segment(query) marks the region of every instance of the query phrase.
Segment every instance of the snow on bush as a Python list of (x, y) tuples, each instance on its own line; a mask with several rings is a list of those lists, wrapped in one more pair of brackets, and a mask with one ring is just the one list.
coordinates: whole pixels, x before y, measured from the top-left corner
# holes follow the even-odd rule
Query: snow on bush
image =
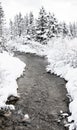
[(22, 73), (25, 67), (25, 64), (17, 58), (10, 55), (6, 52), (2, 52), (4, 53), (0, 53), (0, 109), (3, 108), (7, 108), (14, 109), (14, 106), (12, 105), (6, 105), (7, 98), (12, 95), (14, 96), (18, 96), (17, 93), (17, 88), (18, 88), (16, 80)]

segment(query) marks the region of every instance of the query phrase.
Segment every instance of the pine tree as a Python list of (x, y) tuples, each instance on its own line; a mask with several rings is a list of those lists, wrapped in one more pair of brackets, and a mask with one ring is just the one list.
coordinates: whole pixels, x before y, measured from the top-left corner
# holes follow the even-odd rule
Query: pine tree
[(34, 20), (34, 17), (32, 12), (30, 12), (29, 17), (29, 23), (30, 25), (33, 24)]
[(9, 27), (10, 32), (10, 35), (11, 41), (14, 37), (14, 26), (12, 21), (10, 19), (10, 24), (9, 22), (10, 28)]
[(22, 35), (23, 31), (23, 19), (21, 13), (19, 13), (18, 18), (18, 33), (19, 37)]
[(71, 37), (73, 37), (73, 27), (71, 23), (69, 25), (69, 29)]
[(73, 38), (77, 37), (77, 26), (75, 22), (74, 22), (72, 26), (72, 30), (73, 32), (72, 31)]
[(28, 15), (27, 13), (25, 17), (24, 15), (23, 22), (23, 34), (24, 36), (29, 34), (29, 20)]
[(34, 16), (32, 12), (30, 12), (29, 17), (29, 32), (30, 38), (34, 38), (35, 34), (35, 29), (34, 20)]
[(52, 16), (51, 13), (49, 13), (47, 17), (48, 19), (48, 30), (47, 34), (48, 38), (50, 38), (54, 37), (58, 35), (58, 25), (57, 18), (56, 20), (54, 13)]
[(36, 21), (36, 40), (39, 41), (39, 42), (44, 44), (46, 42), (47, 38), (47, 15), (45, 9), (42, 7), (40, 10), (38, 19)]
[(18, 36), (19, 35), (18, 30), (18, 16), (17, 14), (14, 18), (14, 37)]
[(63, 33), (63, 38), (65, 38), (68, 34), (69, 30), (68, 32), (68, 28), (65, 22), (64, 21), (62, 25)]
[(62, 37), (63, 39), (63, 23), (60, 22), (58, 25), (58, 37)]
[(0, 37), (2, 37), (3, 33), (3, 26), (4, 16), (4, 12), (1, 5), (1, 1), (0, 4)]

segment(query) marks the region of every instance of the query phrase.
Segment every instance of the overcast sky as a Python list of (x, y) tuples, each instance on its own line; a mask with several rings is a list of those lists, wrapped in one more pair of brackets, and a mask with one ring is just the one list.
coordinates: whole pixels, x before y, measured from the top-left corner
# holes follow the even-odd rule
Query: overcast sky
[(0, 0), (2, 4), (4, 12), (5, 12), (5, 17), (8, 19), (13, 18), (15, 15), (16, 14), (19, 12), (20, 12), (24, 15), (29, 12), (32, 11), (33, 11), (34, 15), (36, 15), (37, 17), (40, 7), (41, 9), (41, 5), (42, 7), (43, 5), (48, 13), (50, 10), (50, 12), (55, 14), (58, 20), (59, 19), (60, 21), (64, 21), (63, 20), (67, 22), (76, 21), (77, 21), (77, 0)]

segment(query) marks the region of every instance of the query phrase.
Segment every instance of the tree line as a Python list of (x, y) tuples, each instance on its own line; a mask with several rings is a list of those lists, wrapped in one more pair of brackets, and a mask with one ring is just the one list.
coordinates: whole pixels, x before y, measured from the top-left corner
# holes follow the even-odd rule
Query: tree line
[[(68, 37), (73, 38), (77, 37), (77, 23), (71, 23), (68, 25), (64, 22), (59, 22), (55, 16), (56, 15), (49, 13), (51, 12), (47, 13), (46, 11), (43, 6), (42, 8), (41, 6), (40, 12), (39, 10), (38, 19), (34, 18), (33, 12), (31, 12), (28, 14), (27, 14), (23, 17), (21, 13), (17, 14), (14, 18), (14, 20), (10, 20), (9, 27), (9, 35), (10, 39), (15, 39), (17, 37), (26, 37), (28, 39), (37, 41), (44, 44), (48, 42), (47, 41), (53, 38), (54, 37), (61, 37), (63, 38)], [(3, 27), (3, 23), (4, 13), (0, 2), (0, 38), (3, 34), (2, 31)]]

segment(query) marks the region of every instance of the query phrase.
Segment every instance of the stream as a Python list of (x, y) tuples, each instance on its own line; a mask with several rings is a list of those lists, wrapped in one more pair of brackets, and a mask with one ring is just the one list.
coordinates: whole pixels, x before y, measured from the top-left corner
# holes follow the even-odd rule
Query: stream
[[(58, 122), (61, 109), (64, 112), (68, 112), (67, 100), (66, 93), (65, 84), (66, 84), (65, 80), (60, 78), (53, 74), (47, 73), (46, 70), (46, 65), (48, 64), (45, 58), (43, 57), (36, 56), (32, 54), (19, 53), (19, 52), (14, 55), (17, 57), (25, 63), (26, 63), (26, 68), (22, 77), (17, 80), (18, 86), (18, 93), (20, 94), (20, 98), (19, 99), (15, 104), (15, 111), (12, 111), (12, 113), (10, 117), (0, 117), (0, 130), (65, 130), (64, 125), (63, 127), (63, 122)], [(25, 114), (27, 114), (29, 115), (29, 119), (28, 121), (24, 121), (23, 118)]]

